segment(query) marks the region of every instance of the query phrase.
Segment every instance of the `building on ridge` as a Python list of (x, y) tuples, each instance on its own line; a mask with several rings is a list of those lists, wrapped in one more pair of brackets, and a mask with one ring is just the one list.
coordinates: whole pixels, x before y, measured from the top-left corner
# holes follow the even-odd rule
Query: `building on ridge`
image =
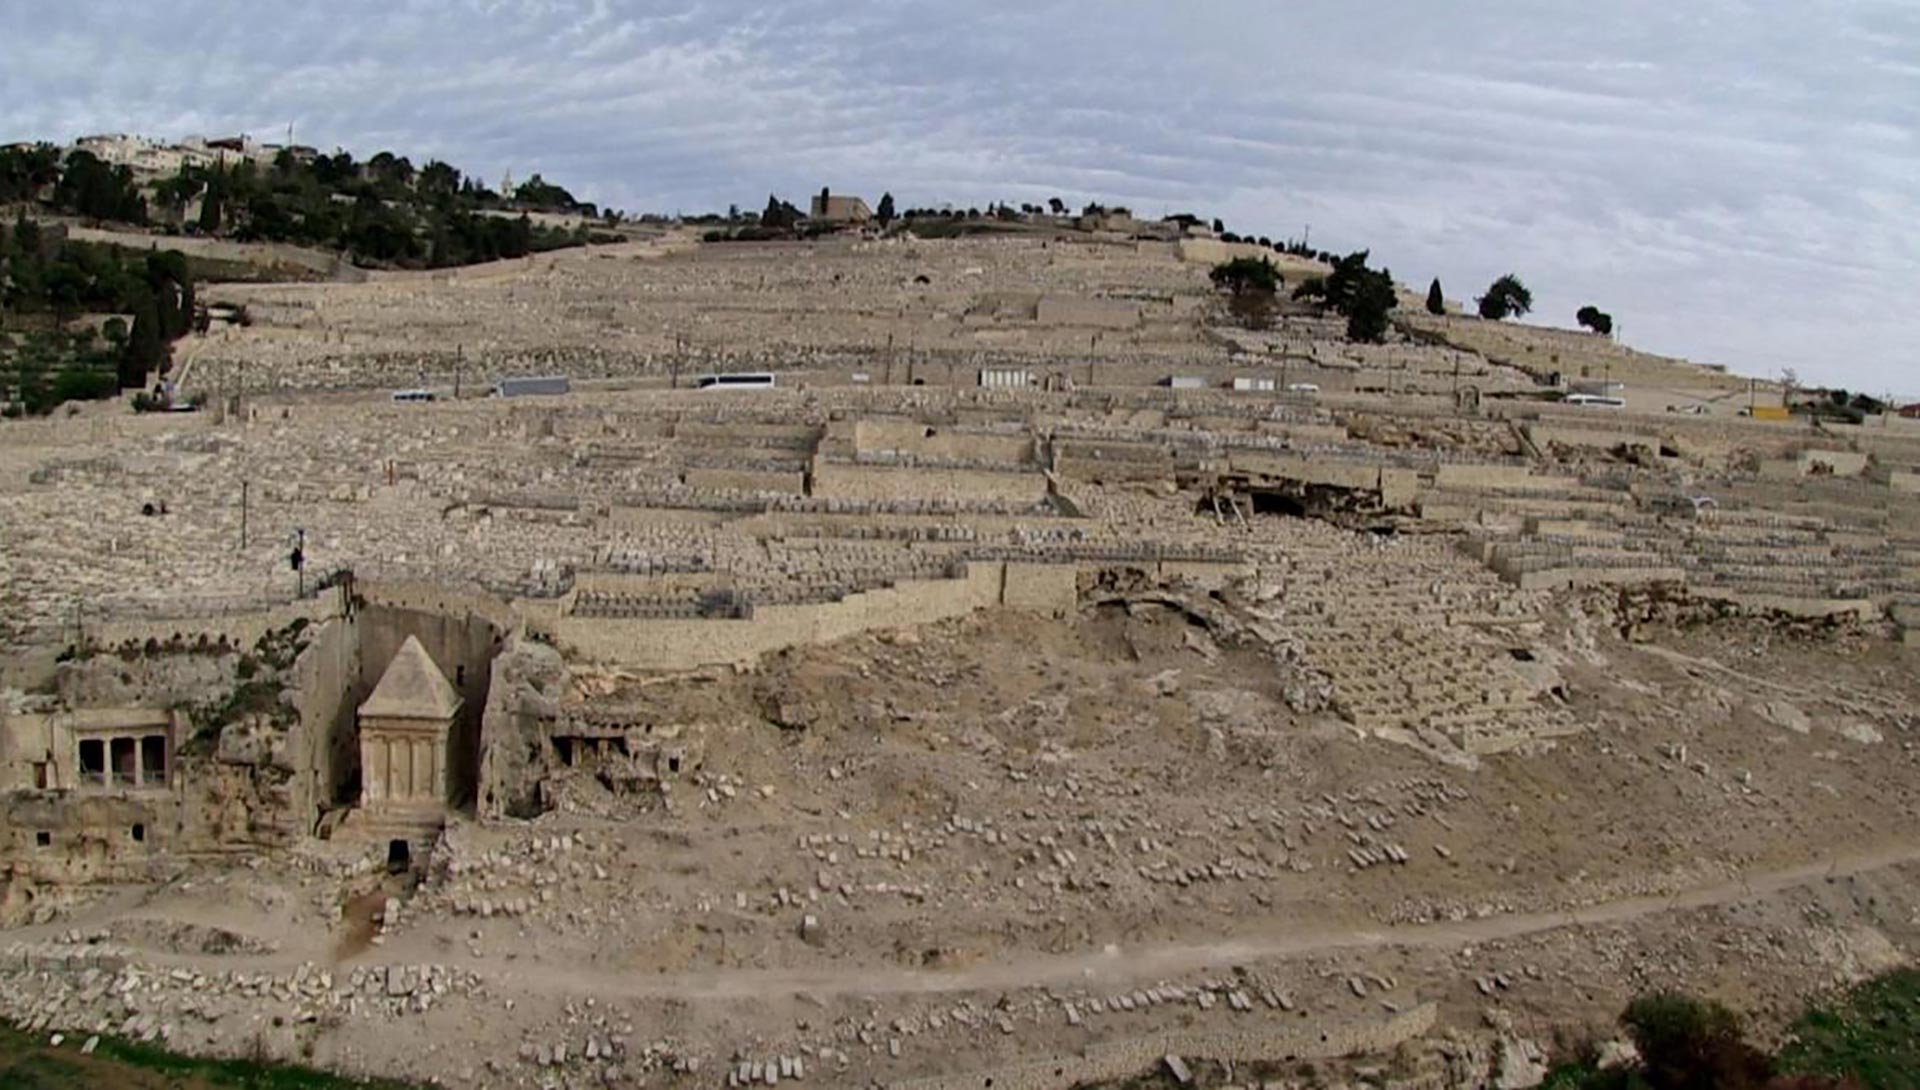
[(810, 204), (809, 219), (817, 222), (845, 225), (862, 225), (872, 220), (873, 212), (864, 199), (856, 196), (837, 196), (824, 189), (813, 197)]

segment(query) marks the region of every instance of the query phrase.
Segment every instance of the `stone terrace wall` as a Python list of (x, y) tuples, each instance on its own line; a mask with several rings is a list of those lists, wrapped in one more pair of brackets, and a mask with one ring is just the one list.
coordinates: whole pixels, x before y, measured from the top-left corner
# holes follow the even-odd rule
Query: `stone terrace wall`
[(87, 645), (99, 649), (114, 649), (130, 646), (142, 646), (149, 640), (165, 645), (206, 643), (214, 646), (223, 643), (241, 652), (253, 647), (267, 632), (283, 629), (299, 618), (315, 624), (341, 616), (345, 609), (344, 591), (336, 587), (321, 591), (314, 597), (261, 609), (183, 617), (135, 618), (85, 622), (82, 630)]
[(1076, 589), (1075, 567), (1068, 565), (1027, 565), (989, 562), (968, 564), (963, 578), (906, 582), (824, 603), (758, 606), (751, 619), (647, 619), (559, 617), (551, 622), (552, 639), (572, 656), (644, 669), (675, 670), (750, 662), (765, 654), (790, 647), (830, 642), (873, 629), (917, 625), (956, 617), (996, 605), (1056, 612), (1074, 608)]
[(776, 492), (800, 495), (805, 493), (805, 474), (801, 472), (718, 468), (688, 468), (683, 475), (683, 482), (690, 488), (713, 490), (729, 490), (760, 493)]
[(967, 502), (1037, 503), (1047, 495), (1046, 478), (1038, 472), (1005, 472), (982, 469), (943, 469), (918, 465), (886, 466), (863, 464), (822, 463), (815, 467), (813, 494), (817, 497), (879, 500), (924, 496)]

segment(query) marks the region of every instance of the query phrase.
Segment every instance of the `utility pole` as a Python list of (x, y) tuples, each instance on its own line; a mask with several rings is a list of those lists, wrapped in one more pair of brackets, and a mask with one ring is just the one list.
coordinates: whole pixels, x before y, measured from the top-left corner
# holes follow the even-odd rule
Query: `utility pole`
[(244, 551), (247, 547), (248, 538), (249, 488), (250, 482), (243, 478), (241, 486), (240, 550)]

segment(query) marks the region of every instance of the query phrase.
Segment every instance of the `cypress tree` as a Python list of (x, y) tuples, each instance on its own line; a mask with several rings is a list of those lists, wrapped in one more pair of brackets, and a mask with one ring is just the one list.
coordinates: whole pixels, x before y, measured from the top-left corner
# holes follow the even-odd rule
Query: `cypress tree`
[(204, 196), (199, 221), (199, 227), (203, 234), (218, 235), (222, 226), (222, 202), (218, 189), (210, 183)]
[(158, 367), (164, 358), (165, 342), (160, 327), (160, 317), (157, 305), (151, 292), (143, 292), (135, 303), (133, 324), (119, 361), (118, 378), (121, 389), (144, 387), (147, 374)]
[(1426, 308), (1430, 314), (1442, 317), (1445, 313), (1445, 300), (1440, 281), (1436, 278), (1432, 281), (1426, 302)]

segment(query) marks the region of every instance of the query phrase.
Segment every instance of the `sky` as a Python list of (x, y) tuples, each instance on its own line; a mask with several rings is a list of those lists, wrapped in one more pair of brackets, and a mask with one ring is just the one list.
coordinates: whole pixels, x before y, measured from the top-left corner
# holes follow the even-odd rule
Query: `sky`
[(1567, 326), (1586, 303), (1610, 312), (1624, 342), (1756, 374), (1920, 396), (1920, 3), (1910, 0), (1687, 1), (1439, 0), (1038, 0), (969, 2), (516, 0), (184, 0), (138, 5), (115, 0), (0, 0), (0, 142), (122, 131), (169, 138), (240, 133), (322, 147), (443, 159), (492, 183), (537, 171), (587, 200), (637, 213), (760, 209), (771, 192), (798, 203), (822, 187), (912, 205), (1101, 200), (1151, 216), (1191, 210), (1245, 234), (1300, 238), (1342, 252), (1363, 248), (1417, 290), (1437, 275), (1450, 299), (1469, 300), (1509, 271), (1533, 288), (1536, 321)]

